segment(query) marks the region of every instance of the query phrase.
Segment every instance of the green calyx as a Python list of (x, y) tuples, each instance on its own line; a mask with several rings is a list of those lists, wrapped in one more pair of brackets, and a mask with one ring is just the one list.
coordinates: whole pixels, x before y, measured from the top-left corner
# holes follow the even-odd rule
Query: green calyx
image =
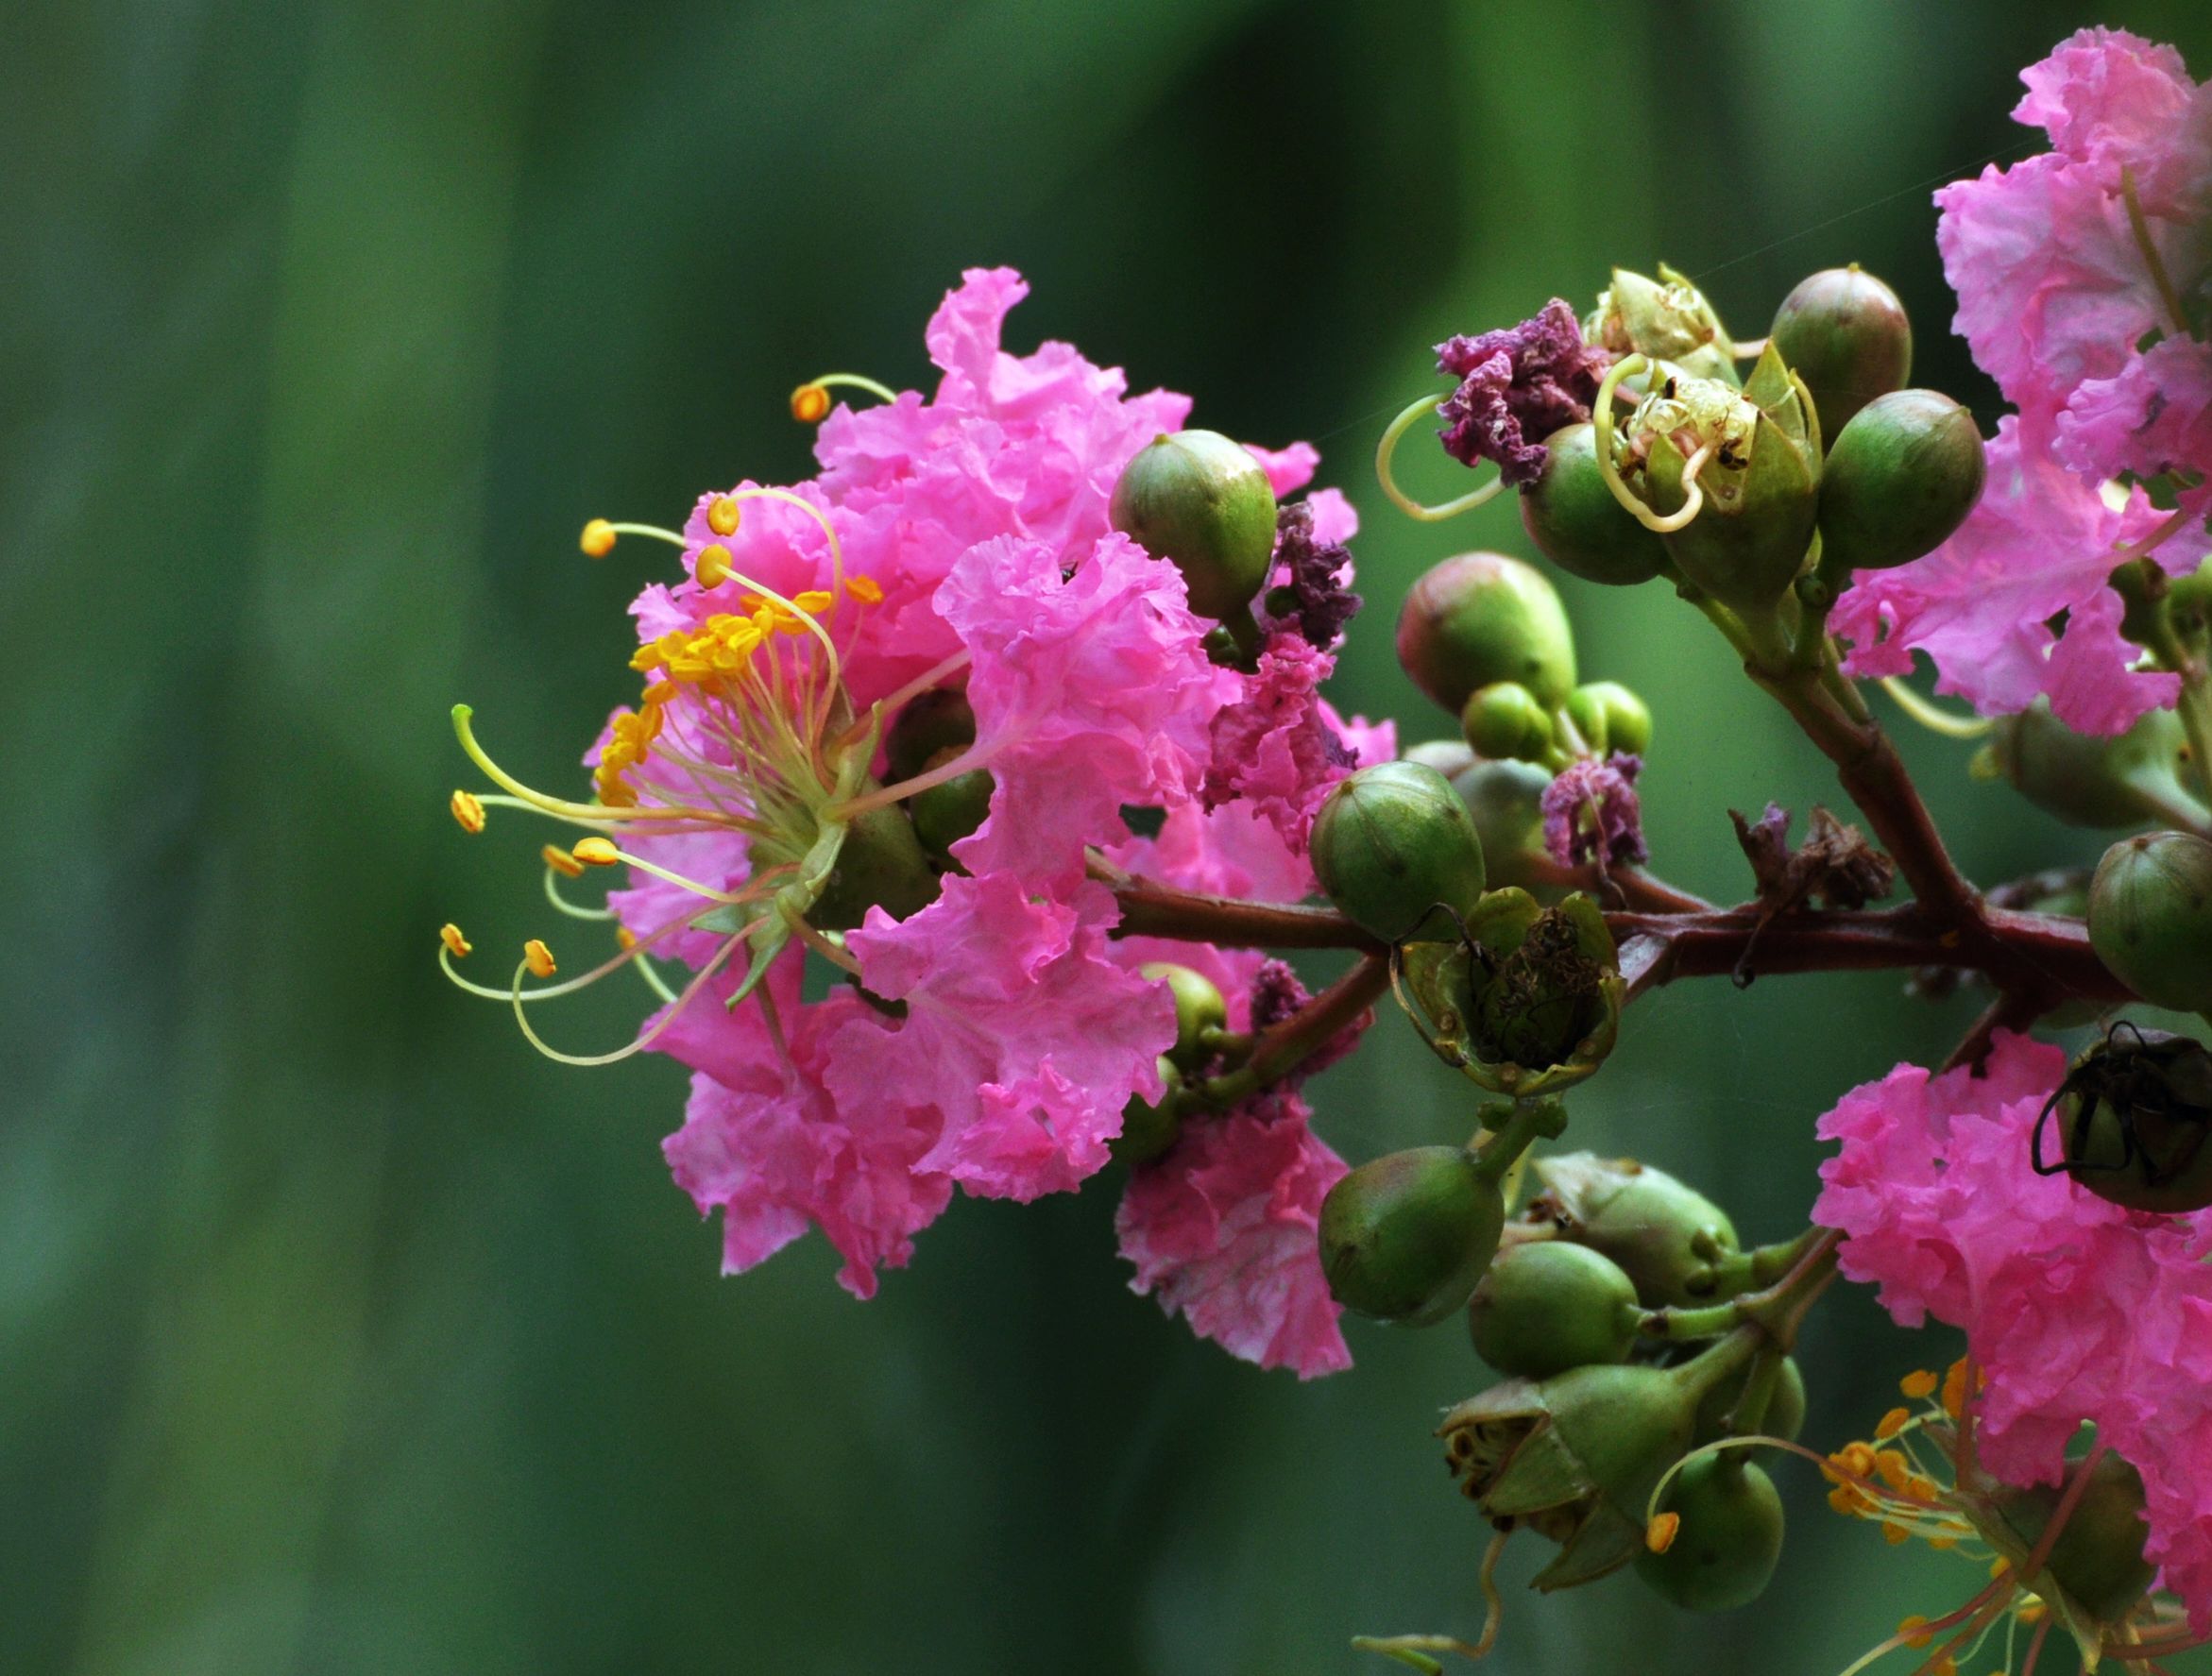
[(1541, 799), (1553, 777), (1548, 770), (1526, 761), (1476, 759), (1454, 775), (1452, 782), (1471, 812), (1484, 849), (1487, 870), (1494, 881), (1502, 886), (1522, 883), (1537, 860), (1548, 858), (1543, 840)]
[(1109, 1157), (1124, 1165), (1134, 1166), (1151, 1162), (1171, 1150), (1180, 1137), (1183, 1121), (1182, 1096), (1185, 1086), (1183, 1074), (1171, 1058), (1162, 1055), (1156, 1062), (1163, 1083), (1163, 1092), (1156, 1102), (1133, 1094), (1124, 1108), (1121, 1132), (1108, 1144)]
[(1546, 1193), (1531, 1209), (1557, 1221), (1561, 1236), (1603, 1253), (1628, 1275), (1646, 1308), (1687, 1307), (1714, 1302), (1721, 1297), (1741, 1245), (1731, 1221), (1718, 1206), (1667, 1173), (1626, 1159), (1611, 1160), (1583, 1152), (1548, 1155), (1533, 1161)]
[(923, 693), (906, 704), (892, 721), (884, 739), (889, 782), (894, 784), (913, 777), (945, 752), (961, 750), (975, 742), (977, 726), (973, 709), (963, 692), (940, 688)]
[(1633, 1347), (1642, 1312), (1632, 1282), (1617, 1265), (1591, 1248), (1554, 1239), (1520, 1241), (1502, 1248), (1475, 1289), (1468, 1308), (1469, 1330), (1477, 1356), (1502, 1374), (1541, 1380), (1577, 1366), (1622, 1363)]
[[(2107, 1452), (2091, 1468), (2088, 1482), (2051, 1549), (2042, 1573), (2027, 1582), (2038, 1594), (2062, 1596), (2062, 1614), (2078, 1635), (2122, 1622), (2149, 1590), (2155, 1572), (2143, 1551), (2148, 1532), (2144, 1517), (2145, 1489), (2137, 1470), (2118, 1455)], [(1985, 1491), (1985, 1515), (1975, 1523), (2014, 1566), (2024, 1569), (2065, 1493), (2050, 1486), (2018, 1487), (1997, 1485)]]
[(1732, 384), (1738, 383), (1732, 343), (1709, 300), (1688, 278), (1661, 262), (1657, 279), (1621, 267), (1612, 270), (1610, 287), (1600, 295), (1596, 310), (1584, 326), (1584, 338), (1621, 356), (1635, 352), (1672, 363), (1694, 376)]
[(1660, 535), (1674, 563), (1687, 580), (1737, 611), (1767, 611), (1787, 592), (1806, 564), (1814, 530), (1821, 473), (1820, 433), (1812, 400), (1769, 344), (1741, 391), (1715, 380), (1670, 378), (1642, 402), (1617, 439), (1616, 469), (1662, 521), (1682, 520)]
[(1768, 335), (1786, 364), (1801, 376), (1817, 407), (1823, 433), (1833, 438), (1869, 401), (1904, 386), (1912, 366), (1912, 328), (1900, 299), (1887, 284), (1853, 264), (1812, 274), (1794, 288), (1778, 309)]
[(1151, 553), (1171, 560), (1183, 575), (1193, 611), (1226, 621), (1249, 619), (1251, 602), (1265, 584), (1273, 553), (1278, 505), (1264, 470), (1251, 453), (1230, 438), (1210, 431), (1190, 430), (1158, 436), (1134, 456), (1115, 484), (1108, 512), (1114, 528), (1134, 538)]
[(1553, 718), (1528, 688), (1516, 682), (1499, 682), (1477, 689), (1469, 698), (1461, 715), (1463, 734), (1472, 749), (1481, 756), (1495, 759), (1543, 760), (1553, 747)]
[(2028, 801), (2071, 825), (2112, 829), (2175, 818), (2212, 821), (2212, 817), (2186, 787), (2181, 772), (2187, 750), (2186, 727), (2173, 710), (2150, 710), (2125, 733), (2112, 738), (2080, 736), (2055, 719), (2046, 699), (2038, 697), (2026, 711), (1996, 719), (1988, 744), (1990, 762)]
[(1867, 404), (1832, 438), (1819, 486), (1820, 576), (1840, 593), (1854, 570), (1895, 567), (1929, 553), (1961, 526), (1981, 496), (1987, 472), (1983, 441), (1970, 413), (1946, 395), (1925, 389), (1904, 389), (1883, 395)]
[[(941, 870), (951, 871), (958, 865), (951, 854), (952, 846), (976, 832), (988, 817), (996, 781), (988, 770), (974, 769), (915, 793), (907, 800), (915, 837), (929, 858)], [(959, 748), (947, 746), (929, 758), (925, 766), (929, 769), (941, 768), (958, 756)]]
[(1349, 1172), (1325, 1196), (1319, 1219), (1320, 1261), (1331, 1294), (1346, 1310), (1382, 1320), (1409, 1325), (1428, 1325), (1464, 1306), (1497, 1249), (1506, 1213), (1495, 1171), (1476, 1153), (1451, 1146), (1423, 1146), (1384, 1156)]
[(1317, 814), (1309, 840), (1310, 860), (1323, 890), (1337, 908), (1371, 935), (1387, 941), (1457, 938), (1459, 922), (1480, 901), (1486, 880), (1483, 851), (1468, 808), (1441, 773), (1421, 764), (1400, 761), (1370, 766), (1348, 776), (1334, 787)]
[(1573, 633), (1556, 590), (1538, 569), (1520, 560), (1492, 552), (1471, 552), (1445, 559), (1416, 580), (1402, 607), (1395, 643), (1399, 660), (1417, 686), (1447, 710), (1458, 715), (1476, 689), (1507, 681), (1523, 686), (1547, 711), (1562, 703), (1577, 679)]
[(1571, 575), (1607, 585), (1633, 585), (1663, 573), (1671, 563), (1663, 541), (1621, 506), (1608, 488), (1597, 460), (1594, 426), (1587, 421), (1561, 429), (1546, 439), (1547, 461), (1540, 476), (1522, 490), (1520, 508), (1524, 529), (1543, 555)]
[(1795, 1441), (1800, 1436), (1806, 1421), (1808, 1397), (1802, 1371), (1794, 1357), (1783, 1357), (1766, 1392), (1763, 1412), (1756, 1417), (1736, 1414), (1754, 1369), (1713, 1384), (1700, 1404), (1696, 1418), (1695, 1442), (1701, 1446), (1729, 1434), (1732, 1415), (1740, 1421), (1735, 1430)]
[(2212, 1010), (2212, 842), (2191, 834), (2165, 832), (2123, 839), (2107, 850), (2091, 881), (2087, 920), (2091, 943), (2103, 963), (2148, 1002), (2180, 1011)]
[(1614, 944), (1595, 904), (1578, 892), (1547, 908), (1518, 887), (1490, 890), (1466, 918), (1463, 940), (1409, 945), (1403, 952), (1400, 999), (1412, 1022), (1438, 1057), (1488, 1090), (1523, 1098), (1561, 1089), (1592, 1075), (1614, 1045), (1625, 991)]
[(2057, 1125), (2057, 1163), (2044, 1162), (2042, 1135), (2037, 1136), (2035, 1160), (2040, 1170), (2063, 1169), (2082, 1187), (2110, 1202), (2134, 1210), (2165, 1214), (2190, 1213), (2212, 1206), (2212, 1051), (2187, 1038), (2122, 1024), (2076, 1058), (2045, 1116)]
[(1139, 976), (1165, 984), (1175, 1005), (1177, 1039), (1167, 1057), (1183, 1069), (1197, 1069), (1218, 1051), (1219, 1035), (1227, 1026), (1227, 1007), (1219, 990), (1208, 977), (1189, 967), (1170, 962), (1151, 962), (1139, 967)]
[(1579, 686), (1568, 698), (1566, 712), (1590, 750), (1601, 755), (1615, 751), (1642, 754), (1649, 749), (1654, 725), (1649, 708), (1638, 695), (1617, 682), (1602, 681)]
[(821, 931), (847, 931), (860, 926), (869, 908), (878, 906), (901, 921), (937, 899), (939, 881), (905, 808), (895, 804), (871, 809), (854, 818), (845, 828), (825, 885), (806, 917), (810, 924)]
[(1729, 1611), (1748, 1604), (1763, 1592), (1778, 1563), (1785, 1532), (1781, 1500), (1768, 1474), (1735, 1449), (1690, 1460), (1667, 1485), (1658, 1508), (1680, 1520), (1663, 1552), (1644, 1551), (1636, 1558), (1637, 1575), (1656, 1593), (1683, 1610), (1700, 1612)]

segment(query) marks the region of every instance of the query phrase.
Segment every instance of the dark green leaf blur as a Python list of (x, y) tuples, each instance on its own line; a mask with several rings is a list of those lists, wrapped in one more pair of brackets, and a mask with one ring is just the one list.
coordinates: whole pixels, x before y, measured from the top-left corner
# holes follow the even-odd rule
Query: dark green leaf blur
[[(1354, 1632), (1475, 1631), (1482, 1523), (1439, 1468), (1436, 1414), (1484, 1381), (1458, 1330), (1352, 1329), (1356, 1371), (1309, 1387), (1234, 1363), (1128, 1292), (1110, 1229), (1115, 1183), (1028, 1207), (960, 1200), (867, 1306), (842, 1295), (818, 1240), (738, 1280), (659, 1158), (685, 1080), (666, 1060), (566, 1072), (436, 975), (435, 927), (450, 917), (495, 952), (546, 929), (533, 825), (510, 813), (470, 841), (444, 808), (466, 771), (446, 718), (457, 699), (525, 773), (558, 783), (633, 679), (624, 608), (658, 550), (576, 551), (587, 516), (676, 520), (702, 488), (808, 469), (786, 393), (828, 367), (923, 381), (922, 321), (964, 264), (1012, 262), (1034, 283), (1012, 341), (1054, 336), (1198, 398), (1197, 422), (1263, 443), (1311, 437), (1369, 520), (1357, 548), (1369, 600), (1336, 696), (1418, 737), (1449, 731), (1393, 666), (1388, 625), (1406, 582), (1449, 550), (1523, 542), (1509, 505), (1440, 528), (1398, 518), (1368, 466), (1387, 415), (1434, 382), (1428, 347), (1663, 258), (1699, 278), (1744, 336), (1804, 272), (1855, 258), (1899, 287), (1918, 327), (1917, 377), (1997, 411), (1948, 327), (1928, 189), (2031, 144), (2008, 117), (2017, 68), (2091, 21), (2173, 40), (2212, 74), (2212, 25), (2196, 0), (1705, 0), (1693, 4), (1198, 0), (526, 4), (31, 0), (0, 26), (0, 592), (9, 870), (0, 1044), (0, 1670), (92, 1672), (1050, 1672), (1202, 1676), (1385, 1668), (1346, 1647)], [(1614, 1063), (1574, 1099), (1574, 1141), (1658, 1161), (1724, 1200), (1750, 1238), (1796, 1228), (1814, 1191), (1812, 1120), (1848, 1084), (1947, 1049), (1976, 1004), (1909, 1002), (1892, 976), (1688, 984), (1635, 1007)], [(1554, 1600), (1522, 1591), (1536, 1554), (1511, 1557), (1500, 1671), (1834, 1672), (1910, 1613), (1959, 1604), (1981, 1574), (1830, 1515), (1812, 1472), (1782, 1464), (1791, 1546), (1764, 1603), (1721, 1619), (1683, 1617), (1624, 1577)], [(1567, 584), (1588, 674), (1628, 682), (1658, 713), (1645, 807), (1660, 868), (1723, 897), (1746, 885), (1724, 810), (1835, 799), (1812, 753), (1670, 598)], [(1322, 1132), (1351, 1158), (1464, 1133), (1472, 1097), (1391, 1018), (1316, 1090)], [(1824, 1305), (1806, 1351), (1815, 1442), (1865, 1434), (1904, 1371), (1954, 1354), (1948, 1339), (1907, 1340), (1856, 1291)], [(1965, 865), (1986, 881), (2098, 850), (1964, 772), (1966, 747), (1917, 735), (1908, 748)], [(607, 984), (547, 1024), (581, 1050), (619, 1044), (650, 997)], [(1404, 475), (1439, 498), (1458, 469), (1417, 448)]]

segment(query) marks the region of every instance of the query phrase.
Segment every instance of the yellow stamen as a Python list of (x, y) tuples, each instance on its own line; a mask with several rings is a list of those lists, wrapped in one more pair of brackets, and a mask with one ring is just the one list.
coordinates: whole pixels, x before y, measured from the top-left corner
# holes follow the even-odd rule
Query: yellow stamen
[(1645, 1543), (1647, 1549), (1654, 1554), (1663, 1554), (1670, 1549), (1680, 1528), (1680, 1515), (1667, 1511), (1653, 1517), (1647, 1525)]
[(479, 834), (485, 829), (486, 819), (484, 804), (478, 797), (465, 789), (456, 788), (452, 794), (450, 806), (454, 819), (464, 831), (471, 835)]
[(1961, 1416), (1966, 1394), (1967, 1359), (1960, 1359), (1947, 1370), (1943, 1384), (1940, 1401), (1945, 1412), (1955, 1419)]
[(542, 940), (533, 939), (526, 941), (524, 948), (525, 964), (532, 974), (540, 979), (552, 977), (557, 971), (556, 963), (547, 944)]
[(605, 518), (593, 518), (585, 525), (580, 541), (581, 550), (588, 556), (594, 559), (604, 557), (616, 546), (617, 533), (613, 524)]
[(729, 536), (736, 533), (741, 523), (741, 508), (737, 500), (726, 495), (718, 495), (710, 500), (706, 515), (709, 527), (717, 535)]
[(617, 932), (618, 945), (625, 951), (634, 950), (638, 945), (638, 940), (634, 933), (625, 925), (619, 925)]
[(1901, 1546), (1909, 1541), (1912, 1533), (1908, 1528), (1893, 1522), (1885, 1522), (1881, 1527), (1882, 1535), (1887, 1543), (1892, 1546)]
[(463, 957), (472, 953), (472, 947), (456, 924), (449, 922), (441, 926), (439, 936), (445, 947), (455, 957)]
[(717, 544), (704, 548), (696, 559), (694, 575), (701, 587), (713, 587), (727, 580), (731, 573), (731, 556), (726, 549)]
[(832, 404), (828, 390), (819, 383), (806, 383), (795, 387), (791, 396), (791, 410), (794, 421), (805, 424), (817, 424), (828, 415)]
[(602, 836), (590, 836), (577, 841), (572, 847), (570, 854), (576, 862), (590, 866), (615, 866), (621, 858), (619, 850), (611, 840)]
[(1920, 1370), (1907, 1375), (1900, 1381), (1900, 1391), (1907, 1397), (1915, 1400), (1924, 1400), (1933, 1395), (1938, 1385), (1937, 1378), (1931, 1371)]
[(863, 576), (856, 576), (847, 580), (846, 590), (850, 596), (863, 603), (872, 604), (880, 602), (883, 597), (883, 589), (874, 579)]
[(1897, 1406), (1887, 1412), (1879, 1422), (1874, 1434), (1877, 1442), (1885, 1442), (1897, 1436), (1910, 1424), (1912, 1417), (1910, 1410)]
[(1907, 1648), (1917, 1649), (1925, 1647), (1932, 1640), (1932, 1633), (1929, 1626), (1931, 1621), (1926, 1616), (1914, 1614), (1904, 1617), (1897, 1626), (1897, 1634)]
[(547, 867), (570, 878), (580, 877), (584, 871), (583, 865), (568, 851), (555, 844), (548, 843), (541, 848), (541, 857)]

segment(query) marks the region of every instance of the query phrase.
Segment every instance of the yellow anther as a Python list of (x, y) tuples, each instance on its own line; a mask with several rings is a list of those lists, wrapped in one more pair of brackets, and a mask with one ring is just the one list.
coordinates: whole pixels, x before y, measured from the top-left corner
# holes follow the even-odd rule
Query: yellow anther
[(486, 819), (485, 808), (480, 799), (465, 789), (456, 788), (452, 794), (450, 806), (454, 819), (464, 831), (472, 835), (481, 833), (485, 829)]
[(554, 975), (557, 968), (551, 951), (543, 940), (532, 938), (524, 945), (525, 964), (532, 974), (541, 980)]
[(439, 936), (446, 949), (456, 958), (465, 957), (472, 953), (472, 947), (456, 924), (449, 922), (441, 926)]
[(1654, 1516), (1648, 1523), (1645, 1537), (1645, 1547), (1653, 1554), (1663, 1554), (1670, 1549), (1679, 1530), (1681, 1520), (1678, 1513), (1665, 1512)]
[(818, 617), (827, 615), (834, 611), (837, 600), (831, 592), (817, 589), (802, 591), (794, 597), (793, 603), (802, 612)]
[(576, 862), (589, 866), (615, 866), (621, 858), (618, 849), (612, 841), (603, 836), (590, 836), (577, 841), (572, 847), (570, 854)]
[[(1966, 1396), (1966, 1372), (1968, 1364), (1965, 1358), (1953, 1363), (1947, 1371), (1943, 1383), (1940, 1400), (1944, 1411), (1954, 1418), (1961, 1416)], [(1978, 1390), (1982, 1381), (1977, 1381)]]
[(718, 495), (709, 501), (706, 515), (709, 527), (717, 535), (727, 536), (734, 534), (740, 526), (741, 513), (740, 502), (728, 495)]
[(1907, 1375), (1900, 1381), (1900, 1392), (1907, 1397), (1914, 1400), (1925, 1400), (1936, 1391), (1938, 1383), (1937, 1378), (1931, 1371), (1920, 1370)]
[(2046, 1602), (2036, 1597), (2030, 1597), (2016, 1607), (2016, 1615), (2019, 1621), (2032, 1625), (2039, 1622), (2047, 1616), (2048, 1608)]
[(1906, 1647), (1916, 1649), (1928, 1646), (1932, 1639), (1932, 1633), (1928, 1627), (1931, 1621), (1925, 1615), (1909, 1615), (1899, 1622), (1897, 1633)]
[(604, 518), (593, 518), (585, 525), (580, 541), (581, 550), (589, 557), (596, 559), (604, 557), (612, 550), (617, 541), (617, 533), (611, 523)]
[(626, 952), (637, 947), (638, 940), (627, 926), (617, 925), (617, 938), (619, 946)]
[(883, 597), (883, 589), (872, 577), (857, 576), (847, 579), (845, 584), (847, 594), (863, 603), (872, 604), (880, 602)]
[(2012, 1568), (2009, 1560), (2000, 1555), (1992, 1560), (1989, 1568), (1988, 1575), (1994, 1580), (2001, 1577)]
[(695, 563), (694, 575), (701, 587), (713, 587), (727, 580), (730, 574), (731, 556), (726, 549), (718, 544), (708, 546), (701, 550)]
[(1910, 1541), (1911, 1532), (1907, 1527), (1894, 1522), (1884, 1522), (1881, 1528), (1883, 1538), (1890, 1546), (1900, 1546)]
[(1876, 1471), (1880, 1480), (1893, 1490), (1905, 1491), (1915, 1477), (1903, 1452), (1896, 1449), (1882, 1449), (1875, 1453)]
[(805, 424), (817, 424), (828, 415), (832, 404), (828, 390), (820, 384), (807, 383), (796, 387), (791, 395), (791, 411), (795, 421)]
[(547, 867), (571, 878), (581, 876), (584, 870), (582, 863), (567, 851), (556, 845), (549, 843), (541, 848), (541, 857)]
[(1902, 1407), (1897, 1407), (1887, 1412), (1879, 1422), (1874, 1434), (1877, 1442), (1885, 1442), (1897, 1436), (1910, 1424), (1912, 1417), (1911, 1411)]

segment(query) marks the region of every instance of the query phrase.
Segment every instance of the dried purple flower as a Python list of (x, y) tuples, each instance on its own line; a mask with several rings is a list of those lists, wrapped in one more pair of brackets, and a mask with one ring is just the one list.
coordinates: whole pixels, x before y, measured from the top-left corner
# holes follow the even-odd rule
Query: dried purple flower
[(1440, 433), (1446, 451), (1470, 467), (1484, 458), (1497, 462), (1503, 482), (1517, 485), (1535, 481), (1548, 458), (1542, 440), (1565, 426), (1586, 420), (1609, 358), (1604, 350), (1586, 345), (1573, 309), (1556, 296), (1536, 315), (1517, 325), (1473, 336), (1455, 336), (1438, 347), (1438, 370), (1461, 379), (1460, 386), (1438, 406), (1448, 425)]
[(1326, 650), (1337, 643), (1349, 619), (1361, 608), (1361, 597), (1348, 586), (1353, 562), (1350, 550), (1341, 543), (1322, 540), (1316, 536), (1314, 514), (1309, 502), (1302, 500), (1284, 505), (1278, 515), (1274, 567), (1277, 573), (1287, 570), (1287, 577), (1268, 591), (1263, 607), (1269, 628), (1292, 628), (1312, 646)]
[(1546, 851), (1562, 866), (1600, 859), (1608, 866), (1639, 864), (1649, 855), (1642, 833), (1640, 801), (1632, 786), (1642, 766), (1639, 755), (1616, 752), (1605, 760), (1580, 759), (1560, 770), (1543, 794), (1540, 804)]

